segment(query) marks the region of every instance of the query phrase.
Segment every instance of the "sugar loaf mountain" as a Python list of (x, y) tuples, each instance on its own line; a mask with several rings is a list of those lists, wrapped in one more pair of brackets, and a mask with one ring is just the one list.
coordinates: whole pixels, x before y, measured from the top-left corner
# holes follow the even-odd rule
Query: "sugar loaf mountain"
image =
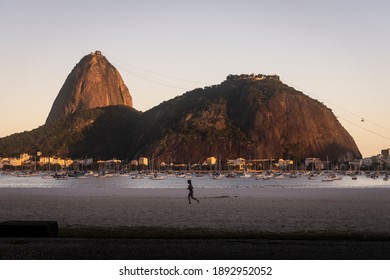
[(207, 157), (214, 156), (223, 160), (241, 157), (248, 159), (282, 158), (289, 159), (303, 159), (307, 157), (317, 157), (337, 160), (361, 158), (357, 145), (349, 134), (342, 126), (329, 108), (317, 101), (281, 82), (278, 76), (260, 75), (230, 75), (221, 84), (192, 90), (165, 102), (145, 112), (141, 112), (133, 108), (132, 98), (118, 71), (100, 52), (96, 51), (82, 58), (68, 76), (52, 107), (45, 124), (29, 132), (17, 133), (0, 139), (0, 156), (9, 156), (24, 153), (33, 154), (40, 150), (45, 155), (77, 158), (92, 157), (96, 159), (109, 159), (113, 158), (130, 159), (146, 156), (152, 159), (157, 157), (160, 161), (190, 163), (203, 162)]

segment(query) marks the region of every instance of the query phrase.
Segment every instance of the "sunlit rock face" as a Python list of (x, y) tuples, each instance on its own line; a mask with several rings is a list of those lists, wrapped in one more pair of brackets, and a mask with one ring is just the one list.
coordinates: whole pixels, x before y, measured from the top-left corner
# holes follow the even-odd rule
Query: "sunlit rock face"
[(163, 103), (145, 112), (135, 129), (133, 146), (138, 155), (147, 155), (162, 162), (181, 162), (202, 163), (205, 158), (214, 156), (223, 160), (239, 158), (252, 159), (288, 159), (301, 160), (307, 157), (317, 157), (344, 161), (349, 159), (362, 158), (358, 148), (349, 133), (345, 130), (329, 108), (308, 96), (281, 82), (278, 76), (258, 75), (231, 75), (219, 85), (194, 90)]
[(50, 112), (45, 123), (50, 123), (78, 110), (81, 110), (114, 105), (123, 105), (133, 107), (132, 98), (128, 89), (124, 83), (119, 73), (113, 65), (102, 55), (100, 51), (97, 51), (88, 55), (84, 56), (71, 72), (68, 76), (53, 104)]

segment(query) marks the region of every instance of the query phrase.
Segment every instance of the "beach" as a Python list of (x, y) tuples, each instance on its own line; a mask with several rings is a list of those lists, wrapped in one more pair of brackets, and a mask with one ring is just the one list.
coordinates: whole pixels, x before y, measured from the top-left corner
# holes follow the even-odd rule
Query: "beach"
[(58, 222), (60, 230), (83, 228), (99, 228), (103, 229), (126, 228), (175, 228), (184, 230), (195, 229), (241, 233), (253, 232), (268, 235), (292, 234), (313, 235), (343, 235), (387, 238), (390, 234), (390, 189), (335, 189), (276, 188), (238, 188), (216, 189), (195, 189), (195, 196), (201, 200), (199, 204), (195, 201), (188, 205), (187, 190), (183, 189), (83, 189), (77, 188), (29, 189), (5, 188), (0, 190), (0, 220), (53, 220)]
[(97, 189), (65, 188), (0, 188), (0, 221), (14, 220), (57, 221), (59, 226), (59, 238), (70, 240), (90, 239), (171, 239), (268, 240), (308, 240), (321, 241), (325, 240), (368, 241), (381, 242), (381, 246), (390, 239), (390, 189), (380, 188), (376, 189), (302, 188), (203, 188), (195, 189), (194, 196), (200, 200), (199, 204), (195, 201), (188, 203), (186, 189), (145, 189), (111, 188)]

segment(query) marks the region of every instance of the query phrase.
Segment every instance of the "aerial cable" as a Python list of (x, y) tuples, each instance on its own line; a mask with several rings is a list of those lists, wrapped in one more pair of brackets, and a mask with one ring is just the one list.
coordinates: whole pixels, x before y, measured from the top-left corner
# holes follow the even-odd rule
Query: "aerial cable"
[(166, 74), (161, 73), (154, 71), (149, 70), (135, 65), (131, 64), (128, 63), (112, 57), (110, 55), (110, 60), (119, 62), (129, 67), (131, 67), (139, 70), (157, 75), (168, 78), (185, 82), (197, 84), (201, 85), (210, 84), (205, 82), (195, 81), (191, 80), (173, 76)]
[(338, 116), (338, 118), (343, 120), (344, 121), (349, 123), (364, 130), (376, 135), (380, 137), (385, 139), (390, 140), (390, 137), (385, 136), (375, 132), (371, 130), (357, 124), (353, 123), (353, 122), (346, 119)]
[(294, 88), (306, 93), (313, 97), (320, 99), (320, 100), (325, 102), (351, 115), (360, 119), (362, 123), (363, 122), (367, 122), (372, 124), (378, 127), (379, 128), (384, 129), (390, 131), (390, 128), (384, 126), (374, 122), (368, 119), (361, 115), (359, 115), (344, 108), (327, 100), (315, 95), (308, 91), (302, 90), (301, 88), (297, 87), (293, 84), (285, 80), (288, 84), (294, 87)]
[(378, 127), (379, 128), (384, 129), (390, 131), (390, 128), (385, 127), (370, 120), (364, 117), (358, 115), (340, 106), (328, 101), (324, 100), (327, 103), (344, 111), (352, 115), (361, 119), (361, 122), (368, 122)]
[(377, 126), (378, 127), (383, 129), (388, 130), (390, 131), (390, 128), (388, 128), (373, 122), (364, 118), (363, 120)]
[[(291, 83), (283, 79), (290, 85), (297, 89), (307, 93), (314, 97), (318, 98), (327, 103), (342, 110), (343, 111), (351, 115), (359, 118), (363, 122), (368, 122), (380, 128), (390, 131), (390, 129), (374, 122), (344, 108), (327, 100), (321, 98), (315, 95), (310, 92), (303, 90)], [(116, 61), (130, 67), (146, 72), (176, 80), (192, 83), (200, 84), (204, 85), (209, 83), (207, 83), (185, 79), (153, 71), (137, 66), (124, 62), (118, 59), (114, 58), (110, 56), (110, 60)], [(189, 91), (192, 89), (180, 87), (164, 83), (145, 77), (127, 69), (127, 68), (118, 66), (123, 70), (128, 73), (153, 83), (167, 87)], [(369, 132), (385, 139), (390, 140), (390, 138), (382, 135), (345, 119), (346, 118), (338, 117), (341, 119), (351, 124)]]
[(164, 83), (148, 78), (140, 75), (128, 70), (129, 69), (124, 68), (120, 66), (117, 67), (124, 71), (128, 73), (137, 77), (145, 80), (162, 86), (178, 89), (188, 91), (192, 89), (184, 88), (180, 87)]

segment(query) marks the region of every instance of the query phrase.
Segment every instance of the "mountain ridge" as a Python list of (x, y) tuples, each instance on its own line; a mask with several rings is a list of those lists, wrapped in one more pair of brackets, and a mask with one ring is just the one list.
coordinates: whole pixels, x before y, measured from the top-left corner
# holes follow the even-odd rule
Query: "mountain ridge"
[(251, 159), (278, 158), (301, 160), (307, 157), (317, 157), (341, 160), (361, 158), (360, 152), (354, 140), (342, 126), (329, 108), (299, 91), (281, 82), (277, 75), (250, 74), (230, 75), (220, 84), (192, 90), (162, 103), (142, 113), (133, 108), (132, 98), (119, 73), (100, 52), (96, 52), (83, 57), (70, 73), (55, 100), (44, 125), (29, 132), (15, 134), (0, 139), (0, 156), (10, 154), (41, 151), (55, 155), (74, 157), (92, 156), (99, 159), (148, 157), (152, 160), (171, 162), (202, 162), (208, 157), (213, 156), (224, 159), (241, 158)]

